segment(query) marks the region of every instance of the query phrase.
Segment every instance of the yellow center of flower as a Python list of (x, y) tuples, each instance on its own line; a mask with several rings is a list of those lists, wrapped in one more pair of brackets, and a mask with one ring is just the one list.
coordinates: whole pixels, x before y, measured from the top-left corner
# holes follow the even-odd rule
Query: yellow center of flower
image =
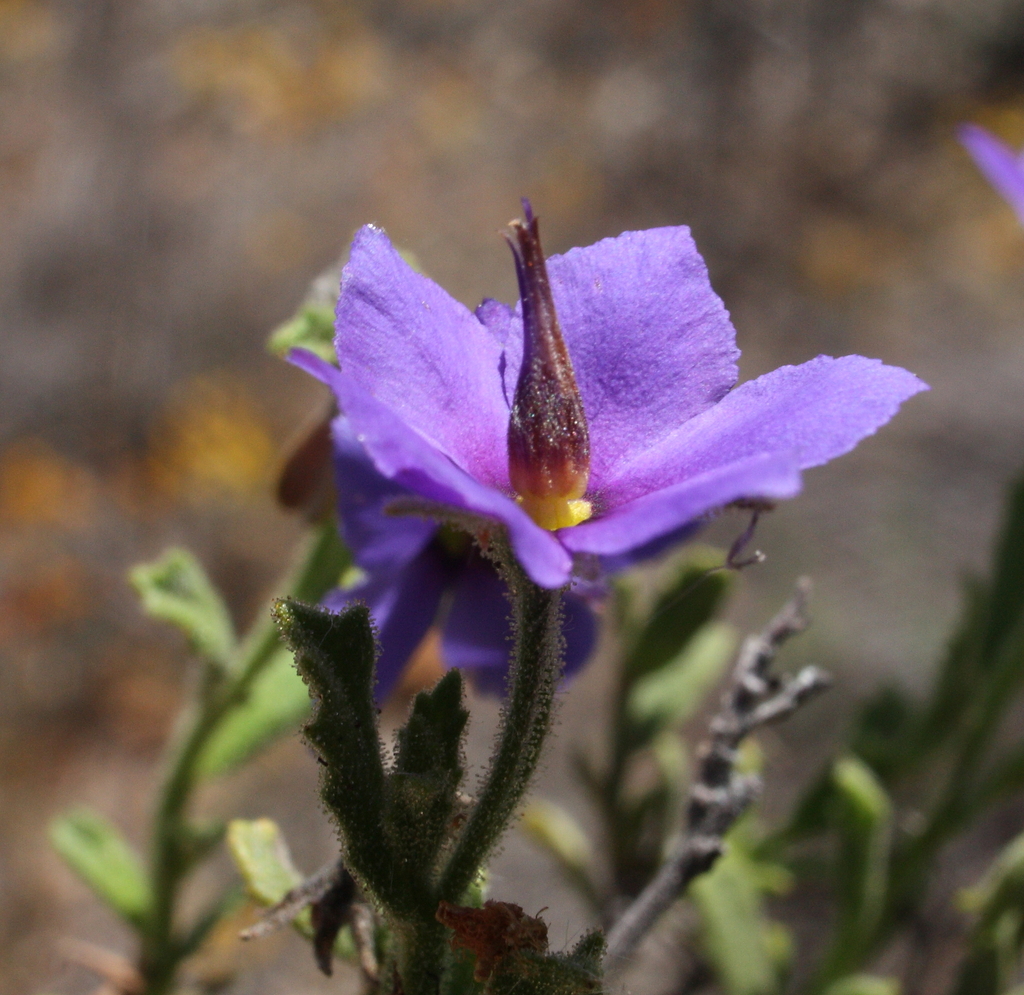
[(520, 495), (516, 500), (539, 526), (550, 531), (577, 525), (591, 517), (593, 513), (592, 503), (584, 499), (574, 499), (550, 495), (537, 496), (529, 495)]

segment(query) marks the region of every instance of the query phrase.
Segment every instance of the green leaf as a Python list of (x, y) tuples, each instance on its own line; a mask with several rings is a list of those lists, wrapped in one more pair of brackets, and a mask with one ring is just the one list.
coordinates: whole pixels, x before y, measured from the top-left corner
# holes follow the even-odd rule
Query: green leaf
[(204, 821), (187, 822), (181, 825), (180, 851), (183, 861), (189, 866), (193, 866), (206, 858), (220, 843), (225, 838), (226, 826), (222, 821)]
[(151, 912), (152, 896), (149, 880), (136, 853), (124, 839), (117, 828), (96, 812), (83, 808), (69, 813), (53, 822), (50, 827), (51, 843), (64, 860), (98, 896), (125, 920), (141, 932), (145, 929)]
[(311, 303), (303, 306), (293, 318), (278, 327), (271, 335), (267, 345), (268, 350), (274, 355), (284, 357), (292, 348), (301, 348), (309, 350), (328, 362), (337, 363), (334, 345), (334, 308), (328, 304)]
[(251, 897), (261, 905), (268, 907), (279, 903), (289, 891), (303, 881), (303, 876), (295, 867), (279, 826), (268, 817), (254, 820), (232, 820), (228, 825), (226, 838), (229, 850)]
[(683, 560), (674, 562), (651, 611), (641, 628), (624, 662), (625, 671), (632, 680), (656, 670), (673, 660), (694, 635), (709, 621), (720, 607), (732, 586), (733, 578), (730, 573), (720, 570), (714, 573), (707, 572), (721, 565), (721, 554), (710, 552), (690, 554)]
[(736, 646), (736, 635), (731, 627), (722, 623), (708, 623), (694, 633), (679, 654), (656, 670), (649, 672), (632, 686), (627, 702), (627, 716), (638, 725), (651, 724), (661, 728), (679, 726), (694, 715), (727, 666)]
[(377, 713), (373, 692), (376, 645), (368, 609), (358, 603), (339, 613), (289, 600), (277, 602), (273, 613), (283, 639), (295, 653), (296, 665), (314, 700), (313, 716), (305, 728), (306, 738), (322, 760), (320, 794), (325, 805), (337, 822), (348, 868), (365, 890), (390, 911), (410, 912), (410, 882), (396, 875), (383, 820), (385, 779), (382, 748), (377, 725)]
[(1008, 903), (1017, 903), (1024, 899), (1024, 833), (1009, 843), (1000, 853), (981, 881), (973, 887), (962, 891), (958, 903), (963, 910), (985, 916), (1007, 907)]
[(870, 768), (856, 757), (848, 756), (838, 760), (832, 769), (836, 796), (832, 816), (840, 844), (836, 869), (839, 913), (833, 944), (826, 957), (818, 978), (819, 986), (827, 985), (848, 973), (857, 966), (870, 948), (885, 908), (887, 897), (892, 831), (892, 804), (884, 788)]
[(577, 822), (565, 809), (555, 803), (541, 799), (532, 800), (524, 813), (521, 824), (523, 831), (532, 841), (555, 857), (564, 867), (576, 872), (584, 871), (590, 866), (592, 855), (589, 839)]
[(988, 626), (982, 646), (982, 661), (994, 661), (999, 647), (1024, 612), (1024, 475), (1009, 488), (1003, 527), (997, 543), (989, 604)]
[(778, 958), (787, 945), (780, 943), (779, 924), (774, 924), (766, 917), (762, 895), (762, 878), (754, 861), (737, 846), (731, 846), (709, 872), (699, 877), (691, 884), (688, 894), (701, 914), (703, 946), (727, 995), (764, 995), (778, 990), (781, 974)]
[(183, 631), (196, 652), (223, 668), (227, 668), (236, 645), (234, 629), (225, 605), (193, 555), (184, 549), (170, 549), (156, 562), (135, 566), (130, 573), (130, 580), (140, 597), (144, 611), (152, 617), (172, 623)]
[(207, 778), (222, 775), (239, 767), (279, 737), (295, 730), (309, 714), (310, 702), (308, 690), (296, 671), (291, 652), (283, 648), (278, 651), (252, 684), (245, 702), (229, 713), (210, 738), (198, 763), (199, 774)]
[[(285, 839), (277, 823), (267, 817), (254, 820), (233, 820), (227, 827), (227, 844), (235, 865), (243, 879), (249, 896), (260, 905), (269, 908), (281, 901), (288, 892), (303, 882), (303, 875), (295, 868)], [(338, 933), (333, 950), (337, 956), (348, 961), (356, 960), (357, 953), (350, 928), (346, 926)], [(310, 908), (306, 907), (291, 922), (296, 931), (310, 940), (313, 936)]]
[(892, 783), (899, 777), (911, 746), (911, 737), (914, 731), (915, 709), (908, 695), (896, 686), (888, 686), (880, 689), (868, 699), (857, 718), (851, 738), (850, 751), (864, 761), (884, 783)]
[(395, 767), (386, 780), (384, 822), (396, 861), (396, 873), (411, 880), (418, 878), (427, 887), (441, 847), (452, 825), (458, 788), (464, 772), (461, 760), (463, 735), (469, 712), (462, 706), (463, 688), (461, 673), (453, 668), (429, 691), (420, 692), (415, 698), (409, 719), (397, 736)]
[(900, 985), (896, 979), (864, 974), (850, 974), (836, 980), (825, 991), (822, 995), (899, 995)]

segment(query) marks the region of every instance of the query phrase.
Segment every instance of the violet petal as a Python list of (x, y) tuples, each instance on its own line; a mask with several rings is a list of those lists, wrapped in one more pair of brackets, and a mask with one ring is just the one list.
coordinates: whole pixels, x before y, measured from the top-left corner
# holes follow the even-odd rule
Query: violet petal
[(508, 487), (505, 442), (508, 413), (497, 372), (502, 346), (471, 312), (432, 281), (413, 270), (395, 250), (384, 232), (368, 225), (357, 232), (343, 276), (337, 311), (337, 353), (340, 365), (357, 382), (474, 478), (495, 487)]
[(800, 478), (794, 455), (783, 454), (762, 454), (735, 462), (643, 496), (623, 505), (606, 515), (558, 533), (568, 549), (607, 556), (614, 556), (644, 545), (691, 522), (700, 515), (741, 498), (783, 499), (792, 497), (800, 490)]
[(928, 386), (907, 370), (855, 355), (837, 358), (822, 356), (798, 366), (785, 366), (736, 388), (717, 405), (688, 421), (656, 447), (623, 466), (601, 495), (609, 511), (639, 497), (755, 455), (767, 453), (793, 454), (800, 470), (819, 465), (851, 450), (855, 445), (888, 421), (906, 399)]
[[(707, 270), (687, 227), (670, 227), (627, 233), (547, 259), (554, 300), (589, 423), (591, 446), (591, 488), (599, 490), (623, 460), (652, 446), (685, 421), (717, 402), (734, 385), (737, 376), (735, 332), (724, 306), (709, 284)], [(522, 310), (518, 307), (506, 348), (505, 392), (513, 396), (522, 358)]]
[(340, 416), (332, 422), (332, 432), (336, 485), (341, 532), (358, 566), (372, 573), (380, 571), (393, 572), (406, 564), (420, 552), (436, 531), (436, 524), (418, 517), (386, 515), (384, 506), (395, 498), (409, 495), (409, 491), (379, 473), (356, 438), (347, 418)]
[(383, 404), (367, 392), (353, 379), (308, 351), (296, 349), (289, 352), (289, 360), (330, 386), (347, 416), (357, 439), (382, 474), (429, 500), (499, 521), (506, 525), (515, 554), (530, 577), (542, 587), (560, 587), (568, 581), (572, 565), (570, 556), (553, 534), (542, 529), (513, 501), (498, 491), (470, 477)]
[(1012, 149), (983, 129), (975, 125), (966, 124), (958, 127), (958, 137), (971, 156), (982, 173), (1011, 206), (1024, 225), (1024, 162)]
[[(505, 594), (505, 586), (495, 569), (477, 557), (461, 573), (454, 589), (452, 607), (443, 629), (442, 650), (446, 664), (470, 671), (479, 690), (498, 695), (504, 694), (513, 641), (509, 602)], [(568, 591), (563, 600), (565, 651), (565, 676), (569, 677), (580, 669), (589, 657), (596, 640), (597, 620), (584, 599)]]

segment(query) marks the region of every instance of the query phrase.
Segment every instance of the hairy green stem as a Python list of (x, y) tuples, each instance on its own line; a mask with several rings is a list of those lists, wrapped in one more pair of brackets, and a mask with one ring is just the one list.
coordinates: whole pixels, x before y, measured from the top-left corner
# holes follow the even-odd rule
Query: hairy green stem
[[(182, 718), (164, 759), (165, 775), (159, 792), (153, 824), (151, 870), (153, 905), (149, 923), (143, 936), (140, 968), (146, 983), (146, 995), (162, 995), (172, 989), (178, 965), (191, 946), (175, 931), (175, 914), (181, 887), (192, 865), (188, 855), (187, 807), (199, 780), (198, 765), (206, 745), (228, 715), (245, 702), (255, 680), (260, 676), (279, 646), (279, 636), (268, 611), (264, 611), (244, 642), (227, 676), (221, 676), (208, 664), (195, 699)], [(347, 552), (339, 540), (335, 523), (331, 519), (319, 526), (307, 540), (282, 589), (282, 593), (307, 601), (318, 601), (337, 581), (347, 562)]]
[(509, 556), (504, 569), (512, 603), (516, 638), (506, 705), (503, 712), (495, 753), (476, 803), (442, 875), (438, 898), (459, 903), (511, 820), (528, 787), (550, 728), (557, 685), (561, 674), (564, 642), (561, 631), (561, 591), (544, 589), (533, 583)]
[(402, 981), (402, 992), (406, 995), (436, 995), (440, 992), (447, 955), (446, 929), (432, 916), (403, 930), (398, 938), (397, 965)]

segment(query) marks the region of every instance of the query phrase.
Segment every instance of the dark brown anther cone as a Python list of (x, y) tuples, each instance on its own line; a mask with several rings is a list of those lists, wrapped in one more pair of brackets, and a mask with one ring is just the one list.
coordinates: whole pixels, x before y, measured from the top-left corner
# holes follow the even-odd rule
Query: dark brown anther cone
[(526, 222), (512, 221), (513, 236), (508, 239), (514, 253), (522, 303), (524, 333), (523, 360), (515, 393), (508, 430), (509, 479), (527, 511), (546, 529), (573, 524), (558, 508), (583, 497), (589, 478), (590, 452), (588, 426), (570, 358), (566, 347), (555, 309), (538, 231), (538, 224), (527, 203)]

